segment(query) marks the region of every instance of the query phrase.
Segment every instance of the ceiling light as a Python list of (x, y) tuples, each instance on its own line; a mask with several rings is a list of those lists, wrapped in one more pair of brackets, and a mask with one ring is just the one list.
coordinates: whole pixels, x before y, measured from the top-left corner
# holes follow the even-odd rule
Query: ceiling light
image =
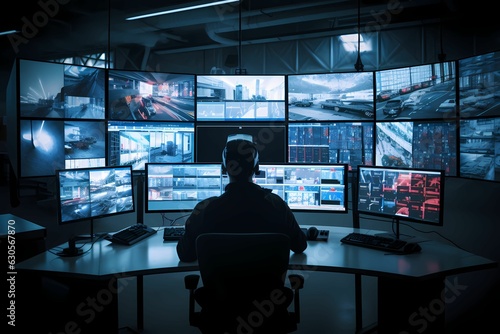
[(3, 35), (7, 35), (12, 34), (20, 32), (16, 30), (10, 30), (6, 31), (0, 32), (0, 36)]
[(126, 18), (126, 20), (134, 20), (146, 18), (156, 16), (169, 14), (179, 12), (197, 9), (207, 7), (225, 4), (235, 2), (239, 2), (239, 0), (224, 0), (222, 1), (215, 1), (203, 4), (195, 5), (174, 9), (147, 14)]

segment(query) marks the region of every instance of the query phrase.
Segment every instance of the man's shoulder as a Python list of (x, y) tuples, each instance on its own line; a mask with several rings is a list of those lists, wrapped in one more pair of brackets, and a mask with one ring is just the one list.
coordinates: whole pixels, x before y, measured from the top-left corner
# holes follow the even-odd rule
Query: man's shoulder
[(195, 209), (196, 207), (201, 208), (206, 207), (208, 205), (219, 198), (219, 196), (213, 196), (202, 200), (196, 204)]

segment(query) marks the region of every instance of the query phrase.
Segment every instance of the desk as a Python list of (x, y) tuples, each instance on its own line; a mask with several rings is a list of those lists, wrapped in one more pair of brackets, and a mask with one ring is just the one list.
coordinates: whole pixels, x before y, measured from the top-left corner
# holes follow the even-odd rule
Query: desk
[[(382, 333), (399, 333), (404, 330), (413, 333), (424, 325), (436, 332), (444, 332), (444, 312), (442, 300), (446, 276), (497, 267), (496, 262), (435, 241), (422, 242), (422, 253), (407, 255), (388, 255), (381, 251), (341, 244), (340, 239), (348, 233), (354, 231), (378, 233), (379, 231), (338, 227), (319, 227), (330, 230), (330, 236), (328, 242), (310, 242), (305, 254), (292, 254), (290, 260), (290, 270), (303, 270), (357, 274), (378, 277), (378, 330)], [(110, 333), (118, 328), (116, 295), (116, 278), (134, 276), (138, 277), (138, 285), (142, 284), (143, 275), (178, 272), (198, 271), (197, 263), (183, 263), (179, 261), (176, 251), (176, 242), (164, 242), (161, 232), (132, 246), (115, 245), (105, 240), (97, 242), (90, 251), (79, 257), (61, 258), (49, 252), (45, 252), (16, 265), (19, 273), (38, 274), (54, 277), (63, 277), (95, 284), (93, 293), (87, 290), (76, 299), (80, 304), (90, 295), (102, 304), (107, 304), (104, 312), (95, 312), (96, 320), (100, 316)], [(432, 321), (423, 322), (421, 316), (413, 317), (411, 322), (407, 319), (423, 305), (428, 305), (433, 313)], [(138, 327), (142, 330), (142, 287), (138, 286)], [(74, 313), (69, 318), (79, 326), (91, 316)], [(61, 332), (63, 328), (54, 328), (53, 332)], [(76, 311), (79, 304), (68, 308)], [(98, 321), (89, 322), (89, 326), (95, 325)], [(103, 324), (99, 324), (99, 330), (103, 329)], [(109, 310), (107, 316), (102, 315)]]
[(15, 246), (15, 252), (16, 262), (20, 262), (35, 255), (44, 251), (45, 247), (46, 230), (45, 227), (40, 226), (29, 221), (11, 214), (0, 214), (0, 243), (3, 254), (7, 254), (8, 235), (14, 236)]

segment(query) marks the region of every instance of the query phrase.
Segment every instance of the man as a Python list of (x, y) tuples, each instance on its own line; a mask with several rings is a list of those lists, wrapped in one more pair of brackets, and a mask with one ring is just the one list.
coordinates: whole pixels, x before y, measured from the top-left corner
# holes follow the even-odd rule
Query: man
[(252, 182), (253, 175), (259, 172), (259, 156), (257, 148), (253, 141), (252, 136), (239, 134), (229, 136), (222, 154), (222, 171), (228, 175), (229, 183), (222, 195), (206, 199), (197, 204), (185, 224), (186, 233), (179, 241), (177, 245), (177, 252), (180, 260), (186, 262), (197, 260), (196, 249), (196, 239), (200, 234), (213, 232), (242, 233), (259, 233), (267, 232), (282, 233), (289, 236), (291, 244), (290, 249), (296, 253), (302, 253), (307, 247), (306, 235), (302, 232), (292, 212), (286, 203), (279, 196), (264, 188)]

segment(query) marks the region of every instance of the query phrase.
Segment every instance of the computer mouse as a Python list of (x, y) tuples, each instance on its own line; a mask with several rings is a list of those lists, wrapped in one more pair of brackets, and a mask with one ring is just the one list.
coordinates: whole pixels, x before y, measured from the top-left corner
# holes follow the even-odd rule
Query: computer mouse
[(312, 226), (307, 229), (307, 233), (306, 235), (308, 240), (316, 240), (319, 233), (319, 231), (316, 227)]
[(420, 252), (421, 250), (421, 246), (417, 243), (412, 242), (408, 242), (404, 247), (404, 252), (407, 253), (413, 253)]

